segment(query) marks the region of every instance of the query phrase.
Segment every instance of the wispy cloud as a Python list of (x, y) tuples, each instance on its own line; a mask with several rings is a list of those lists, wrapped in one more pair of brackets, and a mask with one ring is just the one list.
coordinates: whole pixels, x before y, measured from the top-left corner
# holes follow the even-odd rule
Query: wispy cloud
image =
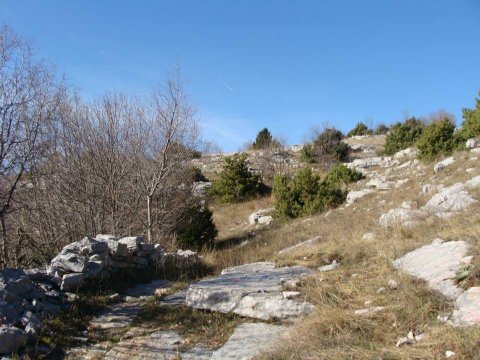
[(244, 125), (248, 122), (241, 120), (214, 116), (204, 117), (202, 116), (201, 126), (203, 130), (203, 133), (207, 139), (213, 140), (221, 146), (223, 150), (228, 152), (233, 151), (237, 151), (251, 136), (253, 129)]
[(230, 84), (225, 81), (220, 75), (219, 78), (220, 80), (227, 90), (228, 90), (232, 93), (236, 92), (235, 91), (230, 85)]

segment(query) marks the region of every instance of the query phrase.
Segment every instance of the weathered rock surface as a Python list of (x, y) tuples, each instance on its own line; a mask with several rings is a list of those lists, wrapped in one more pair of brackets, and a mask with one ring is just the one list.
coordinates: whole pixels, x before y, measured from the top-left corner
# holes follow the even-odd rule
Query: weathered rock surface
[(157, 331), (150, 334), (120, 341), (110, 350), (106, 353), (104, 359), (119, 360), (139, 360), (148, 359), (171, 360), (180, 358), (183, 360), (205, 360), (210, 359), (212, 355), (212, 351), (200, 347), (196, 347), (186, 352), (180, 352), (179, 347), (182, 343), (182, 339), (180, 335), (173, 331)]
[(381, 215), (379, 222), (380, 226), (385, 227), (402, 226), (409, 227), (417, 225), (426, 218), (426, 213), (421, 210), (410, 209), (400, 208), (390, 209), (386, 214)]
[(454, 279), (456, 272), (471, 261), (471, 257), (467, 256), (468, 244), (464, 241), (454, 241), (444, 242), (440, 239), (436, 239), (431, 243), (415, 250), (394, 261), (394, 266), (398, 269), (406, 272), (416, 277), (426, 280), (431, 288), (439, 291), (448, 298), (455, 301), (455, 309), (452, 314), (451, 319), (451, 323), (456, 326), (468, 326), (480, 323), (480, 287), (473, 287), (465, 291), (455, 285)]
[(314, 245), (322, 238), (319, 236), (317, 236), (313, 238), (297, 244), (293, 245), (282, 250), (278, 252), (279, 255), (286, 254), (294, 251), (300, 248), (302, 248)]
[(349, 192), (347, 196), (346, 200), (348, 204), (352, 204), (362, 198), (374, 192), (372, 189), (363, 189), (365, 190), (351, 191)]
[(454, 241), (444, 242), (440, 239), (436, 239), (431, 243), (415, 250), (394, 261), (394, 266), (398, 269), (406, 272), (416, 277), (424, 279), (428, 282), (430, 287), (440, 292), (450, 299), (454, 299), (462, 293), (461, 289), (457, 287), (452, 279), (454, 277), (457, 270), (470, 261), (466, 256), (468, 246), (465, 241)]
[(245, 316), (262, 319), (283, 318), (305, 315), (313, 311), (313, 306), (308, 303), (284, 299), (282, 293), (282, 285), (299, 279), (304, 276), (313, 273), (310, 269), (298, 266), (278, 268), (272, 263), (265, 262), (243, 265), (225, 269), (220, 276), (204, 280), (190, 286), (187, 291), (186, 300), (186, 305), (196, 308), (227, 313), (232, 312)]
[(274, 210), (274, 208), (268, 208), (266, 209), (262, 209), (250, 214), (248, 220), (250, 225), (260, 224), (264, 224), (268, 225), (269, 224), (273, 221), (273, 217), (269, 215), (272, 214)]
[(457, 183), (442, 190), (431, 198), (426, 204), (424, 208), (425, 210), (429, 211), (441, 216), (443, 212), (444, 213), (458, 212), (466, 210), (468, 207), (477, 202), (465, 189), (465, 184)]
[(449, 166), (455, 163), (455, 161), (456, 161), (454, 157), (449, 157), (438, 163), (434, 165), (434, 172), (436, 173), (441, 170), (448, 166)]
[(281, 337), (288, 333), (287, 327), (260, 323), (244, 323), (237, 326), (232, 335), (224, 346), (214, 352), (211, 358), (213, 360), (223, 360), (230, 359), (247, 360), (252, 359), (261, 352), (267, 352), (277, 341), (281, 341)]

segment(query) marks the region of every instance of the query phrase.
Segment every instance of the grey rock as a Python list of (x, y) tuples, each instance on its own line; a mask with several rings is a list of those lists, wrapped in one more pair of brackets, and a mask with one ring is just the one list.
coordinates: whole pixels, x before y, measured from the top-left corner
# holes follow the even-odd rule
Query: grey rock
[(131, 237), (125, 237), (119, 240), (118, 243), (126, 245), (128, 250), (128, 254), (131, 255), (138, 251), (139, 250), (139, 246), (143, 241), (143, 237), (140, 237), (135, 236)]
[(51, 267), (55, 269), (59, 269), (65, 272), (73, 272), (80, 273), (85, 271), (86, 267), (86, 260), (85, 256), (79, 255), (75, 253), (71, 252), (63, 252), (63, 249), (62, 252), (54, 258), (51, 262)]
[(442, 190), (431, 198), (426, 204), (423, 208), (424, 209), (430, 212), (436, 213), (437, 215), (441, 215), (441, 213), (453, 212), (457, 212), (465, 210), (473, 204), (477, 202), (465, 189), (467, 187), (461, 183), (457, 183)]
[(110, 350), (106, 353), (104, 359), (127, 360), (153, 359), (166, 360), (171, 360), (176, 358), (206, 360), (211, 358), (212, 352), (197, 346), (189, 351), (183, 353), (179, 351), (179, 346), (182, 342), (181, 336), (177, 333), (173, 331), (157, 331), (150, 334), (141, 336), (136, 336), (130, 339), (120, 341)]
[(374, 192), (372, 189), (363, 189), (365, 190), (351, 191), (349, 192), (347, 196), (346, 200), (348, 204), (352, 204), (362, 198)]
[(341, 264), (336, 261), (334, 259), (332, 263), (327, 265), (321, 266), (317, 269), (318, 271), (323, 272), (334, 270)]
[(297, 280), (303, 276), (312, 273), (310, 269), (298, 266), (293, 267), (275, 268), (275, 264), (263, 262), (245, 265), (224, 269), (220, 276), (204, 280), (190, 286), (187, 291), (186, 304), (194, 308), (216, 311), (227, 313), (232, 312), (245, 316), (263, 319), (280, 318), (303, 315), (313, 310), (312, 305), (307, 303), (299, 303), (283, 298), (281, 285), (293, 280)]
[(316, 236), (316, 237), (294, 245), (284, 249), (278, 252), (279, 255), (289, 253), (300, 248), (308, 247), (313, 245), (317, 243), (321, 238), (320, 236)]
[(246, 360), (251, 359), (263, 352), (268, 352), (277, 341), (281, 341), (281, 337), (287, 335), (288, 329), (284, 326), (280, 326), (261, 323), (244, 323), (239, 325), (224, 346), (223, 346), (214, 352), (211, 358), (213, 360), (239, 359)]
[(68, 274), (64, 275), (62, 279), (61, 290), (64, 291), (77, 291), (81, 286), (86, 279), (87, 275), (83, 273), (71, 273), (73, 274)]
[(454, 157), (450, 157), (434, 165), (434, 172), (436, 173), (441, 170), (442, 170), (448, 166), (449, 166), (455, 163), (456, 161)]
[(26, 344), (28, 338), (26, 333), (22, 330), (18, 328), (9, 326), (0, 325), (0, 354), (8, 355), (16, 351), (22, 347)]
[(399, 208), (395, 208), (382, 215), (379, 219), (379, 223), (383, 228), (398, 226), (410, 227), (415, 226), (425, 219), (427, 215), (424, 211), (420, 210)]
[(2, 300), (0, 300), (0, 322), (2, 323), (13, 324), (22, 311), (22, 307), (19, 304), (15, 303), (8, 303)]
[(457, 271), (463, 266), (471, 261), (471, 258), (466, 257), (468, 246), (465, 241), (454, 241), (444, 242), (439, 239), (435, 239), (431, 244), (423, 246), (413, 251), (406, 254), (393, 262), (394, 267), (419, 278), (425, 279), (431, 288), (439, 291), (449, 299), (455, 299), (464, 292), (456, 286), (453, 279)]
[(472, 138), (473, 139), (468, 139), (465, 144), (465, 147), (468, 149), (472, 149), (476, 147), (477, 145), (477, 144), (476, 140)]
[(103, 270), (104, 266), (104, 265), (103, 261), (88, 261), (87, 264), (86, 268), (87, 278), (93, 279), (97, 277), (99, 273)]

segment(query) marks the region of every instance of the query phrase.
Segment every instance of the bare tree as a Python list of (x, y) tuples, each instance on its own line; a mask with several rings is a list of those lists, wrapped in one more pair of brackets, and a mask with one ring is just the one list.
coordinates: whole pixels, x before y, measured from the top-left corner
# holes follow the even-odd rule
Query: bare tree
[(16, 210), (14, 205), (17, 192), (23, 187), (29, 185), (24, 180), (26, 174), (42, 160), (51, 142), (51, 122), (55, 120), (56, 111), (60, 103), (63, 88), (56, 83), (53, 70), (43, 64), (33, 60), (31, 47), (23, 41), (9, 28), (4, 26), (0, 31), (0, 197), (1, 253), (0, 266), (5, 267), (9, 260), (7, 248), (9, 241), (7, 215)]
[[(188, 160), (192, 159), (198, 138), (198, 129), (194, 111), (190, 104), (179, 73), (178, 69), (167, 77), (165, 85), (157, 87), (152, 93), (148, 106), (148, 132), (151, 136), (147, 137), (146, 154), (139, 173), (145, 193), (147, 214), (146, 219), (147, 236), (149, 242), (153, 242), (152, 231), (154, 224), (154, 219), (159, 217), (163, 206), (159, 207), (155, 218), (152, 213), (152, 204), (154, 197), (160, 193), (159, 201), (165, 203), (172, 191), (171, 185), (178, 188), (181, 184), (179, 175), (186, 167)], [(163, 209), (173, 215), (174, 209)]]

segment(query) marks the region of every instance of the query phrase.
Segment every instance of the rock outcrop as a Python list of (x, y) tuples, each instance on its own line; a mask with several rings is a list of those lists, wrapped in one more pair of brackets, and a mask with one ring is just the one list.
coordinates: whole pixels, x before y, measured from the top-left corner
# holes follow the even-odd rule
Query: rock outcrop
[(273, 263), (264, 262), (245, 265), (224, 269), (220, 276), (206, 279), (191, 285), (188, 289), (186, 295), (186, 305), (195, 308), (226, 313), (231, 312), (244, 316), (266, 320), (276, 318), (283, 319), (294, 316), (306, 315), (314, 309), (312, 304), (285, 299), (282, 293), (282, 286), (297, 283), (303, 276), (313, 273), (310, 269), (300, 266), (276, 268)]
[(196, 264), (201, 261), (196, 252), (187, 251), (179, 251), (175, 253), (164, 253), (160, 246), (143, 242), (143, 237), (127, 237), (120, 239), (110, 235), (99, 235), (95, 238), (86, 237), (82, 240), (66, 245), (47, 267), (26, 270), (20, 269), (7, 269), (0, 271), (0, 354), (9, 354), (16, 350), (27, 342), (34, 342), (40, 329), (43, 317), (48, 314), (53, 315), (67, 306), (72, 296), (69, 292), (75, 292), (84, 286), (108, 279), (111, 275), (128, 268), (142, 270), (161, 267), (186, 264)]

